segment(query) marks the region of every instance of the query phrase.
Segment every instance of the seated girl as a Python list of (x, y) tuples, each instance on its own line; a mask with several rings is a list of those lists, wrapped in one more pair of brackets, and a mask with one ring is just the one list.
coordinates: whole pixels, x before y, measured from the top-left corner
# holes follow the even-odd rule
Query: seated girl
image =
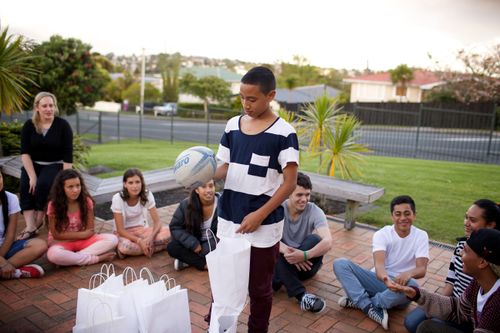
[(4, 190), (2, 173), (0, 171), (0, 278), (6, 279), (17, 278), (40, 277), (44, 275), (44, 270), (38, 265), (30, 263), (43, 255), (47, 250), (47, 243), (43, 240), (38, 238), (19, 240), (15, 240), (15, 236), (20, 209), (19, 201), (16, 195)]
[[(123, 190), (113, 196), (112, 201), (111, 209), (114, 215), (115, 225), (115, 232), (119, 237), (119, 241), (117, 251), (119, 257), (123, 258), (127, 255), (135, 256), (140, 255), (144, 255), (151, 257), (153, 253), (164, 250), (170, 238), (170, 232), (168, 228), (161, 226), (160, 219), (157, 211), (154, 197), (152, 193), (146, 189), (146, 185), (142, 174), (140, 170), (133, 168), (125, 171), (123, 178)], [(154, 225), (149, 228), (147, 215), (148, 210)]]
[(48, 232), (49, 249), (47, 255), (49, 261), (59, 266), (80, 265), (89, 265), (104, 261), (111, 261), (115, 256), (114, 250), (118, 242), (117, 236), (110, 234), (95, 234), (94, 229), (94, 202), (88, 192), (81, 176), (76, 170), (67, 169), (59, 172), (56, 177), (51, 190), (47, 209), (49, 234)]
[(208, 182), (192, 190), (189, 197), (183, 200), (179, 205), (173, 216), (172, 220), (169, 226), (172, 236), (172, 241), (167, 245), (167, 250), (171, 257), (175, 258), (174, 267), (177, 270), (181, 270), (189, 266), (193, 266), (199, 270), (206, 270), (207, 268), (205, 256), (210, 250), (215, 248), (216, 244), (215, 236), (217, 232), (217, 205), (219, 194), (215, 192), (214, 180)]

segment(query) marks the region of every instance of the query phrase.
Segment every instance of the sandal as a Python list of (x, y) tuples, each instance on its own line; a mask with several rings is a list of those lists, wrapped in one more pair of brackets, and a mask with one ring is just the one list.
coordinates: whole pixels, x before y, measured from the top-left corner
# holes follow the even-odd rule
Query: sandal
[(36, 236), (43, 225), (43, 220), (38, 227), (32, 231), (24, 230), (18, 235), (17, 240), (27, 240), (32, 238)]

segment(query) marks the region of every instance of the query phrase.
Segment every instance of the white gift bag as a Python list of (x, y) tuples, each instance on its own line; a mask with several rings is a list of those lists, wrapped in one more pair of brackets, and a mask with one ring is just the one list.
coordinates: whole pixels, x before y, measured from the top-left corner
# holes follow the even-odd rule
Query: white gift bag
[[(99, 298), (94, 298), (95, 294), (88, 298), (91, 302), (87, 305), (85, 314), (86, 318), (82, 318), (82, 314), (80, 314), (80, 322), (77, 322), (72, 331), (74, 333), (109, 333), (131, 331), (127, 328), (125, 317), (116, 315), (116, 310), (113, 311), (111, 303), (104, 303), (110, 300), (109, 299)], [(92, 295), (89, 293), (83, 292), (82, 295)], [(81, 288), (78, 292), (80, 297), (80, 290), (86, 290)], [(83, 300), (86, 297), (82, 297)]]
[[(112, 318), (120, 317), (119, 304), (120, 297), (118, 296), (87, 289), (83, 288), (78, 289), (76, 317), (76, 326), (85, 327), (102, 323), (109, 321)], [(104, 311), (95, 311), (102, 306), (103, 303), (109, 306), (110, 312)]]
[(142, 306), (142, 319), (147, 332), (156, 333), (191, 333), (191, 325), (188, 298), (188, 294), (186, 289), (175, 288), (171, 293), (152, 303)]
[(209, 333), (237, 333), (238, 317), (241, 312), (240, 310), (231, 308), (226, 306), (220, 305), (214, 302), (212, 303), (210, 320)]
[(249, 241), (244, 238), (222, 238), (215, 249), (206, 255), (206, 259), (209, 273), (210, 284), (214, 303), (237, 310), (242, 311), (245, 305), (248, 292), (250, 261), (250, 255), (251, 245)]

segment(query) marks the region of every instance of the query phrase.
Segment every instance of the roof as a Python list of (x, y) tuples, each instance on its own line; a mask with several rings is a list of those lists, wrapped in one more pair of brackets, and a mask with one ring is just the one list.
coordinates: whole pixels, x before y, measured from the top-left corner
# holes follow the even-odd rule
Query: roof
[[(414, 70), (414, 78), (408, 84), (411, 86), (418, 86), (424, 88), (429, 86), (433, 86), (443, 83), (434, 72), (419, 70)], [(346, 79), (343, 81), (351, 83), (376, 83), (393, 85), (389, 72), (384, 72), (382, 73), (368, 74)]]
[(326, 85), (315, 85), (311, 86), (298, 87), (293, 89), (286, 89), (280, 88), (276, 89), (276, 93), (275, 100), (279, 102), (291, 104), (299, 104), (312, 103), (319, 97), (326, 93), (330, 98), (336, 97), (340, 91), (336, 89)]
[(228, 69), (223, 67), (201, 67), (193, 66), (195, 67), (183, 68), (180, 69), (180, 77), (188, 73), (192, 74), (199, 79), (205, 77), (210, 76), (214, 76), (222, 79), (228, 82), (239, 82), (243, 76)]

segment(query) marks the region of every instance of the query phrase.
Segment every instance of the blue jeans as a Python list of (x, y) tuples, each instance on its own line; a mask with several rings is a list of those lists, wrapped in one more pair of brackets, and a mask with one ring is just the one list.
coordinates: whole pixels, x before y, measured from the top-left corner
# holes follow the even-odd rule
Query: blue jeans
[[(411, 301), (402, 293), (397, 293), (389, 290), (384, 283), (377, 278), (375, 272), (370, 271), (363, 268), (344, 258), (341, 258), (334, 261), (333, 268), (336, 275), (347, 295), (353, 302), (357, 306), (362, 309), (366, 309), (371, 304), (376, 307), (387, 309), (398, 307), (406, 307)], [(407, 284), (410, 286), (419, 286), (415, 279), (410, 279)]]
[(407, 330), (411, 333), (416, 333), (418, 327), (424, 320), (428, 319), (423, 309), (419, 307), (417, 307), (405, 316), (404, 325)]
[(8, 259), (13, 256), (18, 252), (24, 249), (27, 244), (30, 241), (27, 239), (25, 240), (18, 240), (14, 241), (5, 256), (5, 259)]

